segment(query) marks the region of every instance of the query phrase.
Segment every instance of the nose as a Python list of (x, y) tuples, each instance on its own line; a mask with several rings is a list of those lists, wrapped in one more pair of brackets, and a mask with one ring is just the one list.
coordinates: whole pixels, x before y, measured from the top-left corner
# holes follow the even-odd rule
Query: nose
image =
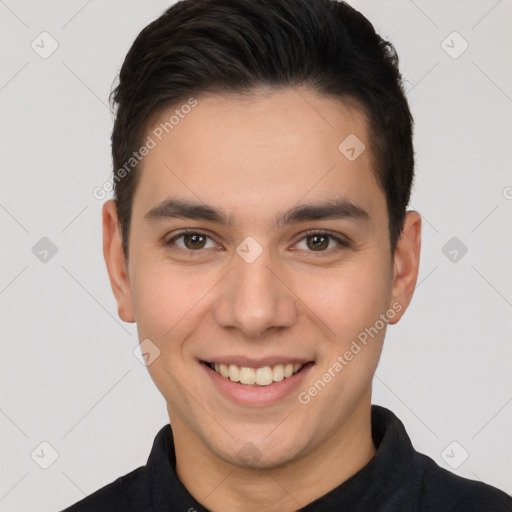
[(238, 329), (247, 339), (256, 339), (271, 331), (277, 331), (283, 328), (292, 326), (297, 321), (298, 311), (296, 298), (291, 289), (287, 286), (285, 277), (277, 265), (273, 263), (269, 250), (265, 249), (257, 259), (249, 263), (237, 255), (234, 259), (234, 267), (227, 275), (221, 284), (219, 297), (214, 305), (214, 318), (218, 325), (225, 328)]

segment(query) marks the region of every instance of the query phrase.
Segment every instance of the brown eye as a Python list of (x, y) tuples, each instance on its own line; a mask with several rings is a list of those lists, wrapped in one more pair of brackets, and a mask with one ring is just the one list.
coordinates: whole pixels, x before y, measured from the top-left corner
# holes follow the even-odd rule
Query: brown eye
[(326, 231), (319, 231), (315, 232), (306, 232), (301, 240), (296, 244), (296, 248), (311, 254), (315, 253), (317, 255), (329, 255), (348, 248), (352, 245), (342, 237), (340, 237)]
[(204, 247), (207, 237), (203, 235), (199, 234), (184, 234), (183, 237), (184, 244), (186, 248), (192, 250), (196, 249), (200, 249)]
[(218, 248), (217, 244), (211, 239), (211, 237), (203, 233), (194, 231), (186, 231), (178, 234), (165, 243), (165, 245), (179, 251), (188, 251), (188, 253), (194, 252), (199, 253), (204, 249), (209, 249)]
[(316, 234), (317, 235), (311, 235), (307, 237), (307, 247), (315, 251), (318, 250), (323, 250), (327, 249), (329, 245), (329, 241), (330, 237), (329, 236)]

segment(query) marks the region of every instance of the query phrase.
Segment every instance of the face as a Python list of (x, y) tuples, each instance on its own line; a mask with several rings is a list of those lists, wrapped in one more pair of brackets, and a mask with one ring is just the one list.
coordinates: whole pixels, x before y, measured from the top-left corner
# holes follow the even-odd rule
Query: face
[(419, 220), (409, 214), (403, 236), (394, 255), (390, 251), (386, 199), (376, 181), (365, 117), (357, 108), (309, 91), (288, 89), (238, 98), (217, 95), (197, 97), (197, 104), (158, 141), (158, 127), (170, 118), (177, 107), (165, 111), (146, 133), (157, 143), (142, 162), (140, 179), (134, 196), (129, 245), (129, 262), (123, 259), (114, 202), (107, 203), (104, 209), (105, 255), (121, 318), (137, 322), (140, 341), (147, 340), (154, 354), (147, 370), (168, 404), (171, 424), (192, 438), (207, 452), (234, 464), (273, 467), (298, 459), (328, 445), (335, 433), (347, 428), (361, 410), (369, 407), (372, 376), (377, 366), (387, 325), (398, 321), (408, 305), (416, 279), (419, 247)]

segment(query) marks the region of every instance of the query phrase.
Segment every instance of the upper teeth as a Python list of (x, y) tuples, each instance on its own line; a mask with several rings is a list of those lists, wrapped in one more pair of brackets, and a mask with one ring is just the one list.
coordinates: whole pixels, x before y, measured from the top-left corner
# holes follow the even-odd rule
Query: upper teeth
[(252, 385), (256, 384), (261, 386), (265, 386), (291, 376), (299, 371), (303, 365), (298, 363), (279, 364), (274, 366), (267, 366), (258, 368), (242, 367), (232, 364), (224, 364), (214, 363), (214, 370), (218, 373), (234, 382), (240, 382), (243, 384)]

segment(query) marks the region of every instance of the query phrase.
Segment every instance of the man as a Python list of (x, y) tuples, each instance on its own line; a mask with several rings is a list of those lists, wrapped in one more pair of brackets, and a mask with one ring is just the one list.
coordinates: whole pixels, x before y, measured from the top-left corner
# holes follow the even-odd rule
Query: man
[(400, 421), (391, 411), (371, 404), (371, 382), (380, 357), (387, 325), (399, 322), (413, 295), (419, 266), (421, 219), (417, 212), (407, 210), (414, 168), (411, 119), (393, 47), (379, 37), (367, 19), (346, 4), (328, 0), (186, 0), (175, 5), (141, 32), (126, 57), (113, 98), (117, 113), (112, 137), (115, 197), (103, 207), (104, 255), (121, 319), (136, 323), (150, 374), (167, 403), (170, 423), (157, 434), (148, 464), (113, 482), (67, 510), (77, 511), (256, 511), (335, 510), (382, 511), (512, 511), (512, 499), (498, 489), (451, 474), (414, 450)]

